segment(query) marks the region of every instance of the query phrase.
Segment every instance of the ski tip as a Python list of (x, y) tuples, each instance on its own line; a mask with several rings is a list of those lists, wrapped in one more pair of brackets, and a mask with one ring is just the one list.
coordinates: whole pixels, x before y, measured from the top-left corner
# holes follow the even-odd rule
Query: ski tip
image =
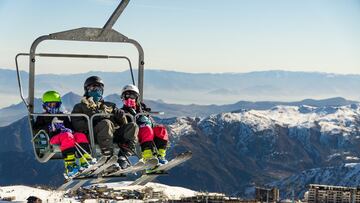
[(182, 153), (181, 153), (177, 156), (190, 156), (191, 157), (193, 153), (191, 151), (187, 151)]

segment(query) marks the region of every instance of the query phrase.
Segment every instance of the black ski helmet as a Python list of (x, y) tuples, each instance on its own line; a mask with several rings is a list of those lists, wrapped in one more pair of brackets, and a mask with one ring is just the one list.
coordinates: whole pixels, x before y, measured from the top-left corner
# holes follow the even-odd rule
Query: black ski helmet
[(100, 84), (103, 88), (104, 86), (104, 84), (101, 78), (97, 76), (93, 76), (89, 77), (85, 80), (84, 85), (84, 91), (87, 92), (87, 87), (93, 84)]

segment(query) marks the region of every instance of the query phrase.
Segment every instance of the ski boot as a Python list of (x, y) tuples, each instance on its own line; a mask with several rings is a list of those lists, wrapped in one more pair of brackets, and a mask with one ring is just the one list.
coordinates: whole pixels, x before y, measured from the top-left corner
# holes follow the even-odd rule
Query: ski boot
[(134, 156), (135, 152), (135, 146), (131, 147), (127, 144), (119, 144), (118, 161), (119, 166), (123, 169), (127, 168), (131, 166), (131, 164), (128, 158), (129, 157)]
[(158, 149), (157, 153), (157, 157), (160, 165), (167, 164), (168, 162), (168, 161), (165, 156), (166, 156), (166, 149), (160, 149), (162, 148)]
[(123, 169), (125, 169), (131, 166), (128, 161), (126, 157), (124, 156), (119, 156), (118, 159), (117, 163), (118, 163), (120, 168)]
[(79, 173), (79, 168), (77, 164), (76, 163), (75, 154), (68, 154), (64, 159), (65, 171), (64, 175), (66, 179), (70, 178), (74, 176)]
[[(152, 159), (156, 159), (156, 158), (153, 153), (152, 149), (146, 149), (142, 150), (142, 159), (138, 160), (141, 161), (146, 164), (146, 162)], [(156, 167), (149, 168), (144, 171), (147, 173), (152, 173), (154, 169), (155, 169), (159, 166), (154, 166)]]
[(96, 163), (96, 159), (91, 157), (91, 155), (87, 153), (84, 154), (80, 157), (79, 162), (80, 167), (79, 170), (82, 171), (94, 164)]

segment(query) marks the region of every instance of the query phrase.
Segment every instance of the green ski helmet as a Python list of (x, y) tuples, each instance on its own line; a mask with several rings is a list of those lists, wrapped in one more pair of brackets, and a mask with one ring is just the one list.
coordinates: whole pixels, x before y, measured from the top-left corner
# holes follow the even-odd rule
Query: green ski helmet
[(42, 101), (43, 103), (50, 102), (61, 102), (61, 96), (58, 92), (51, 90), (52, 91), (48, 91), (44, 93), (42, 97)]

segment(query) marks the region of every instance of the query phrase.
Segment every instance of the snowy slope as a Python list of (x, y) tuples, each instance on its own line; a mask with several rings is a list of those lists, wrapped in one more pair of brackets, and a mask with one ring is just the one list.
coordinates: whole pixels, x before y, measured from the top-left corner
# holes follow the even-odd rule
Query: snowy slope
[(275, 125), (300, 128), (309, 128), (315, 126), (315, 124), (321, 125), (321, 132), (333, 134), (341, 133), (346, 136), (349, 133), (356, 130), (355, 121), (360, 116), (360, 108), (356, 105), (350, 105), (352, 106), (334, 107), (325, 107), (319, 108), (308, 106), (302, 106), (298, 107), (290, 106), (278, 106), (268, 110), (262, 111), (252, 110), (239, 113), (226, 113), (221, 115), (222, 120), (225, 122), (237, 122), (241, 121), (253, 127), (254, 130), (259, 131), (273, 127)]
[[(193, 159), (188, 162), (186, 169), (174, 169), (181, 177), (185, 176), (191, 183), (182, 183), (184, 187), (188, 184), (197, 189), (207, 188), (212, 191), (221, 190), (234, 194), (243, 194), (247, 187), (253, 183), (263, 185), (310, 169), (337, 166), (346, 163), (359, 161), (360, 153), (360, 127), (360, 109), (358, 104), (337, 107), (289, 106), (277, 106), (268, 110), (244, 110), (234, 113), (215, 114), (199, 120), (192, 118), (178, 118), (169, 125), (173, 137), (181, 137), (181, 144), (189, 148), (194, 154)], [(341, 173), (337, 176), (335, 172), (332, 176), (341, 177)], [(190, 175), (196, 173), (201, 175)], [(349, 178), (350, 182), (355, 180)], [(198, 163), (203, 163), (200, 167)]]
[(74, 199), (64, 198), (63, 197), (64, 192), (61, 192), (50, 190), (39, 189), (37, 188), (20, 185), (15, 185), (17, 186), (12, 186), (0, 187), (0, 198), (11, 197), (15, 197), (14, 201), (17, 201), (26, 202), (26, 199), (30, 196), (35, 196), (43, 200), (43, 202), (74, 202)]
[[(60, 202), (69, 203), (80, 202), (73, 198), (68, 198), (64, 197), (64, 192), (60, 191), (39, 189), (37, 188), (20, 185), (15, 185), (17, 186), (12, 186), (0, 187), (0, 199), (8, 197), (16, 197), (13, 201), (22, 202), (26, 202), (26, 199), (30, 196), (35, 196), (39, 198), (44, 202)], [(185, 188), (179, 187), (170, 186), (162, 184), (156, 183), (149, 183), (144, 186), (127, 186), (132, 182), (127, 181), (123, 182), (115, 183), (97, 184), (100, 186), (107, 186), (108, 188), (112, 188), (116, 190), (119, 189), (138, 190), (142, 190), (145, 188), (149, 187), (154, 189), (154, 191), (158, 191), (162, 192), (170, 199), (179, 199), (182, 197), (188, 197), (196, 195), (196, 192)], [(89, 203), (92, 202), (96, 202), (98, 201), (89, 199), (89, 200), (84, 201)], [(121, 202), (135, 202), (135, 200), (129, 200), (127, 201), (125, 200)], [(138, 202), (143, 202), (139, 200)]]
[[(241, 122), (251, 127), (253, 131), (257, 132), (272, 128), (276, 125), (278, 125), (290, 128), (310, 128), (319, 125), (321, 128), (321, 132), (331, 134), (338, 134), (340, 133), (345, 136), (357, 130), (358, 128), (356, 124), (357, 119), (360, 118), (360, 109), (359, 105), (354, 104), (350, 105), (337, 107), (325, 107), (299, 106), (277, 106), (269, 110), (249, 110), (236, 113), (225, 113), (213, 115), (202, 120), (202, 123), (208, 122), (209, 123), (237, 123)], [(176, 122), (169, 126), (175, 136), (190, 133), (194, 131), (189, 124), (184, 118), (178, 118)]]
[(180, 200), (181, 197), (188, 197), (195, 196), (197, 192), (186, 188), (173, 186), (169, 186), (164, 184), (150, 182), (143, 186), (139, 185), (131, 186), (127, 186), (132, 182), (130, 181), (122, 181), (124, 182), (114, 183), (97, 184), (98, 186), (102, 186), (104, 185), (108, 187), (110, 187), (114, 189), (122, 189), (137, 190), (141, 190), (147, 187), (153, 188), (157, 191), (161, 191), (162, 192), (170, 199), (177, 200), (175, 199)]

